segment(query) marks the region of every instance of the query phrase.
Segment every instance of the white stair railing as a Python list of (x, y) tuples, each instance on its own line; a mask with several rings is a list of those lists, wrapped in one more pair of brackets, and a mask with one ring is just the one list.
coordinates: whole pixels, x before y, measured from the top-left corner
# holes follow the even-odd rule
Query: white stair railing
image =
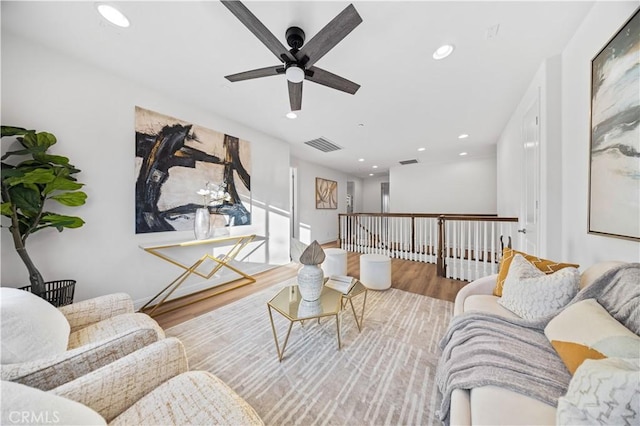
[(496, 272), (503, 245), (516, 240), (518, 225), (518, 218), (501, 218), (496, 216), (482, 215), (401, 214), (359, 214), (339, 214), (339, 234), (340, 246), (345, 250), (354, 252), (383, 254), (395, 258), (436, 264), (438, 268), (438, 275), (449, 278), (470, 281)]

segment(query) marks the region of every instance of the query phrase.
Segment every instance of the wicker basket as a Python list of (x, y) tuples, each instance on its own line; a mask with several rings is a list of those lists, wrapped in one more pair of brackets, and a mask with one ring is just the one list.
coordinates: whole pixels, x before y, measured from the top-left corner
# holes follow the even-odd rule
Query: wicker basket
[[(76, 281), (74, 280), (60, 280), (54, 281), (45, 282), (45, 292), (41, 297), (46, 300), (54, 306), (59, 307), (73, 303), (74, 293)], [(20, 287), (20, 289), (27, 291), (31, 291), (31, 286)]]

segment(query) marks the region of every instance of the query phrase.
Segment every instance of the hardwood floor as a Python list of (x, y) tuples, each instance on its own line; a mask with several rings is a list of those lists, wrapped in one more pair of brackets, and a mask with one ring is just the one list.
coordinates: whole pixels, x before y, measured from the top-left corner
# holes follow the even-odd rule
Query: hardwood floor
[[(163, 305), (161, 313), (154, 313), (154, 317), (163, 328), (168, 328), (233, 302), (254, 293), (296, 276), (299, 264), (291, 263), (255, 275), (257, 282), (245, 286), (232, 289), (242, 283), (242, 280), (237, 281), (202, 292), (182, 298), (178, 303), (182, 304), (217, 292), (226, 291), (210, 298), (168, 312), (177, 302), (168, 302)], [(457, 293), (467, 282), (437, 277), (436, 265), (397, 259), (392, 259), (392, 287), (402, 290), (453, 302)], [(359, 277), (359, 263), (360, 253), (348, 252), (347, 274), (352, 276)], [(326, 248), (338, 246), (334, 243), (322, 245)]]

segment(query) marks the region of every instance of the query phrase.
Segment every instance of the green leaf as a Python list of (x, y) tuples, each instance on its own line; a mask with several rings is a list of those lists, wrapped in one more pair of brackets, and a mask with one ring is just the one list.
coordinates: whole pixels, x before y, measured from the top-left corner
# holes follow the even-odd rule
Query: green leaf
[(55, 191), (75, 191), (81, 188), (84, 185), (76, 182), (77, 181), (72, 180), (65, 176), (56, 176), (54, 180), (46, 185), (43, 192), (47, 195)]
[(12, 203), (5, 202), (0, 205), (0, 214), (4, 216), (8, 216), (10, 217), (12, 213), (11, 204)]
[(64, 205), (69, 206), (79, 206), (85, 204), (87, 196), (84, 192), (78, 191), (76, 192), (68, 192), (52, 196), (51, 199), (53, 199)]
[(19, 185), (8, 188), (12, 203), (16, 205), (17, 208), (21, 210), (35, 212), (39, 211), (42, 205), (43, 201), (40, 196), (39, 190), (30, 186), (25, 186)]
[(14, 136), (19, 135), (23, 135), (29, 132), (35, 132), (32, 130), (28, 130), (23, 128), (11, 126), (1, 126), (0, 131), (0, 137)]
[(78, 217), (71, 216), (61, 215), (51, 213), (47, 213), (42, 216), (42, 220), (41, 222), (46, 225), (39, 227), (56, 227), (60, 232), (64, 228), (78, 228), (84, 225), (84, 221)]
[(12, 177), (5, 179), (4, 183), (10, 186), (24, 184), (46, 184), (53, 181), (56, 177), (52, 169), (35, 169), (30, 171), (29, 171), (22, 176), (18, 176)]
[(11, 156), (16, 155), (22, 156), (31, 154), (31, 155), (35, 156), (40, 154), (46, 152), (47, 148), (43, 147), (34, 147), (30, 148), (26, 148), (21, 150), (13, 151), (9, 151), (4, 154), (0, 159), (4, 160)]
[(69, 166), (69, 159), (63, 156), (46, 154), (34, 154), (34, 158), (43, 163), (50, 163), (65, 166)]

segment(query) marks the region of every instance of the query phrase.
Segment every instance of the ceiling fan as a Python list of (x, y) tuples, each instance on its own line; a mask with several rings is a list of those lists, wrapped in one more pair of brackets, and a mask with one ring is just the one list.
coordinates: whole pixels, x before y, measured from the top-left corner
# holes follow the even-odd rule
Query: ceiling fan
[(306, 34), (300, 27), (291, 27), (287, 29), (285, 34), (287, 42), (291, 49), (287, 49), (246, 6), (239, 1), (233, 0), (220, 0), (224, 5), (284, 64), (262, 68), (225, 76), (227, 80), (234, 82), (276, 75), (284, 74), (288, 81), (288, 88), (291, 111), (301, 110), (303, 79), (354, 95), (361, 86), (344, 78), (313, 65), (363, 21), (352, 3), (348, 6), (313, 37), (308, 43), (304, 44)]

